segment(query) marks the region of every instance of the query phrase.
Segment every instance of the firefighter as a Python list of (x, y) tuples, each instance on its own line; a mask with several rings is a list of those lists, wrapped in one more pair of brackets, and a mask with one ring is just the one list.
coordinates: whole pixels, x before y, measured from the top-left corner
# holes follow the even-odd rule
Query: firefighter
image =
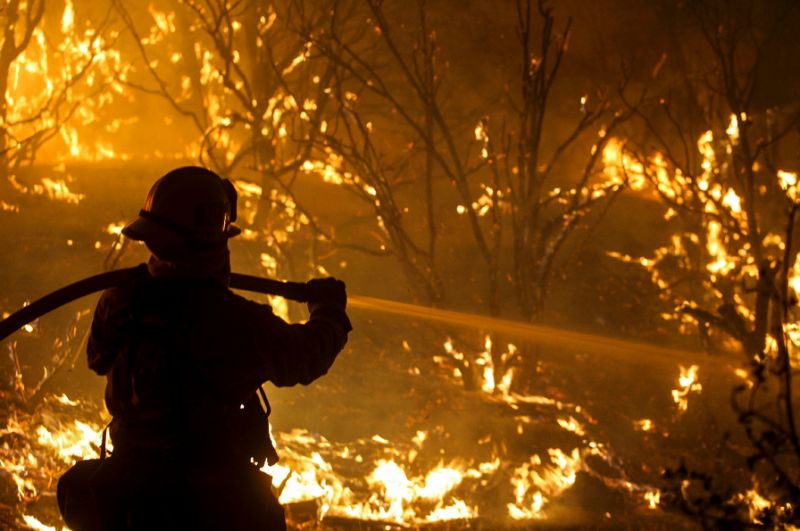
[(105, 402), (113, 418), (109, 428), (114, 453), (108, 458), (79, 463), (59, 480), (59, 506), (67, 524), (77, 531), (85, 529), (117, 530), (132, 529), (285, 529), (284, 513), (271, 489), (270, 477), (258, 469), (265, 460), (277, 460), (267, 432), (268, 403), (260, 386), (267, 380), (278, 386), (308, 384), (326, 373), (346, 342), (351, 327), (346, 311), (345, 283), (330, 277), (308, 281), (310, 319), (304, 324), (289, 324), (272, 313), (272, 308), (240, 297), (228, 289), (230, 266), (227, 240), (241, 232), (232, 223), (236, 218), (236, 191), (231, 183), (203, 167), (181, 167), (166, 174), (153, 185), (138, 218), (122, 229), (126, 237), (144, 242), (152, 254), (137, 283), (103, 292), (95, 311), (88, 347), (88, 367), (107, 378)]

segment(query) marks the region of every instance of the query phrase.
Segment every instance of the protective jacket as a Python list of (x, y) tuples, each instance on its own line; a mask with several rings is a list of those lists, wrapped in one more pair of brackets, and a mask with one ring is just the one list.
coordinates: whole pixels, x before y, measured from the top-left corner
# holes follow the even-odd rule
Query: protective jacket
[[(268, 477), (251, 464), (264, 459), (263, 445), (270, 445), (266, 423), (253, 425), (265, 417), (252, 413), (259, 405), (256, 390), (267, 380), (278, 386), (307, 384), (326, 373), (345, 344), (351, 326), (342, 306), (323, 303), (310, 305), (311, 315), (305, 324), (290, 324), (274, 314), (271, 307), (242, 298), (227, 289), (225, 275), (194, 275), (163, 273), (151, 263), (150, 272), (142, 275), (141, 281), (131, 286), (111, 289), (102, 294), (95, 312), (88, 347), (89, 368), (107, 377), (105, 400), (113, 419), (110, 430), (114, 453), (94, 479), (103, 493), (106, 512), (101, 528), (151, 529), (156, 528), (229, 529), (282, 529), (283, 513), (269, 489)], [(165, 510), (170, 517), (154, 523)]]

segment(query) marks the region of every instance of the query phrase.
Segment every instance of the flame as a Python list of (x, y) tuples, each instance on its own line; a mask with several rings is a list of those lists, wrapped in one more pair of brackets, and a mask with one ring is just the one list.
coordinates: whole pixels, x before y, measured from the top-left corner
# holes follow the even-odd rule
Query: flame
[[(334, 447), (329, 441), (300, 430), (278, 434), (278, 443), (284, 445), (281, 451), (287, 463), (264, 467), (265, 471), (271, 474), (281, 502), (285, 504), (317, 499), (320, 519), (330, 515), (367, 520), (392, 522), (405, 525), (473, 518), (478, 515), (477, 508), (469, 506), (466, 501), (452, 495), (466, 477), (480, 477), (485, 473), (494, 473), (499, 465), (499, 460), (495, 463), (481, 464), (477, 468), (467, 469), (453, 464), (445, 465), (441, 463), (422, 475), (410, 474), (409, 466), (393, 458), (379, 458), (372, 464), (372, 471), (364, 478), (368, 487), (363, 499), (346, 485), (344, 479), (335, 472), (332, 464), (322, 456), (321, 451), (311, 451), (309, 455), (296, 451), (296, 447), (329, 449), (342, 458), (359, 462), (363, 460), (361, 453), (352, 446)], [(395, 451), (390, 441), (376, 434), (368, 442), (391, 452)], [(427, 439), (427, 432), (421, 431), (414, 439), (414, 445), (420, 449)]]
[(750, 489), (742, 493), (737, 494), (734, 498), (735, 501), (746, 503), (748, 507), (750, 520), (755, 524), (764, 524), (760, 519), (763, 513), (768, 510), (774, 508), (775, 504), (761, 495), (756, 489)]
[(72, 192), (64, 179), (47, 178), (47, 177), (41, 179), (40, 183), (36, 183), (29, 187), (21, 184), (12, 176), (9, 180), (13, 187), (18, 191), (22, 193), (36, 195), (46, 195), (49, 199), (62, 201), (73, 204), (78, 204), (85, 198), (85, 194), (76, 193)]
[(629, 153), (624, 150), (624, 142), (616, 138), (610, 137), (603, 148), (602, 156), (603, 166), (603, 171), (610, 183), (622, 184), (627, 182), (632, 190), (642, 190), (646, 184), (644, 168), (642, 164), (633, 158)]
[(737, 142), (739, 139), (739, 123), (736, 114), (731, 114), (729, 124), (726, 130), (726, 134), (728, 135), (732, 142)]
[[(484, 335), (484, 349), (476, 355), (467, 358), (463, 352), (456, 350), (452, 338), (447, 338), (443, 345), (446, 354), (466, 369), (471, 371), (478, 380), (482, 391), (489, 395), (495, 395), (505, 402), (512, 402), (510, 391), (515, 373), (514, 368), (507, 363), (510, 359), (517, 355), (517, 347), (513, 344), (507, 344), (505, 351), (499, 356), (503, 367), (496, 367), (492, 351), (494, 347), (491, 335)], [(434, 356), (433, 360), (440, 364), (448, 364), (447, 359), (441, 356)], [(455, 377), (462, 379), (461, 369), (457, 365), (453, 370)]]
[[(366, 479), (373, 493), (367, 502), (354, 504), (341, 509), (341, 513), (336, 513), (368, 520), (389, 521), (398, 523), (421, 522), (430, 522), (446, 520), (475, 518), (478, 514), (476, 508), (471, 508), (462, 500), (454, 497), (448, 504), (444, 502), (450, 492), (463, 481), (463, 473), (455, 468), (440, 466), (432, 470), (423, 478), (415, 477), (409, 478), (405, 470), (393, 460), (379, 460), (374, 469)], [(437, 500), (437, 506), (423, 517), (417, 516), (413, 506), (419, 500)]]
[(49, 447), (56, 451), (61, 460), (70, 464), (74, 459), (94, 455), (95, 449), (100, 446), (102, 437), (102, 427), (85, 423), (79, 420), (60, 426), (58, 431), (51, 431), (43, 425), (38, 426), (35, 431), (38, 443), (43, 446)]
[(702, 158), (701, 166), (704, 172), (701, 180), (698, 187), (702, 190), (708, 188), (708, 183), (716, 163), (716, 155), (713, 144), (714, 140), (714, 136), (712, 131), (708, 130), (700, 136), (697, 142), (697, 146)]
[[(15, 415), (9, 417), (6, 426), (0, 432), (0, 438), (12, 434), (16, 443), (12, 446), (6, 445), (0, 449), (0, 468), (9, 473), (16, 485), (19, 499), (25, 502), (36, 500), (42, 492), (54, 487), (53, 478), (61, 473), (77, 459), (96, 457), (101, 440), (100, 424), (92, 421), (65, 419), (75, 416), (74, 408), (82, 404), (62, 394), (56, 397), (48, 397), (33, 416), (18, 419)], [(51, 407), (63, 410), (67, 407), (69, 412), (57, 413)]]
[(507, 505), (508, 513), (511, 518), (518, 520), (540, 519), (545, 516), (543, 510), (549, 501), (574, 485), (578, 473), (583, 467), (582, 459), (578, 448), (573, 449), (568, 455), (556, 447), (548, 450), (550, 464), (542, 464), (542, 460), (538, 455), (534, 455), (529, 462), (523, 464), (515, 469), (511, 482), (514, 489), (514, 502)]
[(674, 402), (678, 405), (679, 411), (683, 412), (688, 409), (688, 397), (690, 393), (698, 393), (702, 391), (702, 386), (698, 380), (698, 372), (699, 368), (696, 364), (686, 368), (682, 365), (679, 365), (680, 373), (678, 380), (679, 388), (671, 391)]
[(722, 203), (726, 206), (733, 212), (737, 214), (742, 213), (741, 203), (741, 199), (735, 192), (731, 187), (722, 199)]
[(646, 491), (644, 494), (644, 498), (647, 503), (647, 508), (653, 510), (657, 509), (660, 503), (661, 493), (657, 489), (653, 491)]
[(723, 228), (721, 223), (715, 220), (710, 220), (707, 226), (707, 242), (706, 246), (709, 254), (714, 260), (706, 265), (707, 270), (712, 273), (718, 274), (724, 276), (729, 274), (736, 266), (736, 261), (731, 258), (727, 253), (725, 245), (721, 237), (723, 233)]
[(778, 170), (777, 175), (780, 188), (785, 191), (790, 200), (796, 203), (800, 202), (800, 194), (798, 191), (798, 177), (797, 172), (792, 172), (784, 170)]
[(115, 223), (111, 223), (104, 229), (106, 233), (117, 236), (121, 235), (123, 229), (127, 224), (124, 222), (117, 222)]
[(489, 145), (490, 139), (488, 133), (487, 127), (488, 121), (484, 118), (477, 124), (474, 130), (475, 139), (479, 141), (481, 145), (481, 159), (489, 159)]
[(122, 89), (120, 81), (125, 80), (131, 65), (123, 63), (120, 51), (112, 48), (105, 36), (88, 24), (79, 29), (76, 25), (76, 14), (72, 0), (66, 0), (60, 22), (61, 32), (50, 32), (45, 36), (43, 25), (33, 28), (27, 47), (12, 61), (9, 70), (9, 86), (5, 95), (9, 104), (4, 126), (8, 132), (9, 154), (19, 162), (30, 162), (27, 147), (32, 144), (34, 152), (39, 149), (41, 140), (61, 139), (64, 143), (48, 142), (54, 146), (36, 154), (38, 163), (48, 157), (57, 161), (72, 158), (99, 159), (113, 151), (107, 144), (98, 143), (98, 149), (94, 150), (81, 142), (77, 131), (91, 129), (106, 107)]
[(294, 58), (287, 67), (284, 68), (282, 74), (285, 75), (289, 74), (310, 57), (311, 49), (311, 43), (307, 43), (303, 51), (296, 56)]
[(578, 421), (573, 417), (571, 416), (567, 418), (558, 418), (557, 422), (562, 428), (575, 434), (579, 436), (584, 436), (586, 433), (584, 426)]
[(73, 4), (71, 0), (66, 0), (65, 5), (64, 11), (62, 17), (61, 28), (63, 33), (71, 33), (74, 29), (74, 21), (75, 17)]
[(36, 517), (29, 515), (23, 515), (23, 519), (28, 527), (34, 530), (39, 531), (56, 531), (56, 527), (48, 526), (39, 521)]
[[(287, 504), (316, 500), (320, 522), (329, 516), (396, 524), (402, 526), (419, 526), (432, 523), (474, 519), (480, 515), (479, 510), (466, 496), (487, 482), (503, 478), (503, 461), (497, 454), (487, 461), (473, 464), (440, 462), (432, 467), (421, 466), (417, 458), (432, 438), (426, 430), (418, 430), (410, 443), (391, 441), (379, 435), (345, 444), (332, 442), (303, 430), (294, 430), (288, 433), (275, 433), (275, 441), (282, 456), (282, 463), (263, 469), (271, 474), (282, 503)], [(35, 422), (24, 426), (11, 418), (6, 430), (32, 436), (31, 443), (38, 451), (4, 452), (1, 464), (16, 479), (21, 498), (31, 501), (49, 487), (32, 473), (40, 471), (55, 475), (76, 458), (95, 456), (101, 439), (99, 423), (86, 420), (66, 420), (51, 413), (45, 408)], [(516, 466), (506, 488), (513, 501), (505, 507), (509, 517), (519, 520), (544, 518), (547, 507), (576, 482), (578, 473), (585, 468), (583, 456), (596, 455), (611, 463), (603, 446), (590, 441), (586, 448), (567, 451), (551, 447), (544, 458), (537, 455)], [(572, 410), (574, 414), (558, 418), (560, 427), (584, 437), (587, 428), (576, 417), (582, 408), (546, 397), (508, 394), (509, 404), (536, 404), (563, 410)], [(82, 403), (64, 394), (48, 398), (46, 403), (62, 408), (84, 407)], [(370, 470), (365, 476), (351, 477), (347, 475), (353, 463), (364, 464), (359, 469)], [(491, 339), (485, 338), (485, 351), (492, 349)], [(452, 341), (448, 341), (449, 351), (457, 353)]]

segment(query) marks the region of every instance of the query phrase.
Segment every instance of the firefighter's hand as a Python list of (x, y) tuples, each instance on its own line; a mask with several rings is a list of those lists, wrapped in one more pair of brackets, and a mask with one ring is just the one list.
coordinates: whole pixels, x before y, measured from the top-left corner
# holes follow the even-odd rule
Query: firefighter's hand
[(308, 290), (308, 302), (310, 311), (317, 306), (331, 306), (338, 309), (345, 310), (347, 299), (345, 283), (332, 277), (312, 279), (306, 283)]

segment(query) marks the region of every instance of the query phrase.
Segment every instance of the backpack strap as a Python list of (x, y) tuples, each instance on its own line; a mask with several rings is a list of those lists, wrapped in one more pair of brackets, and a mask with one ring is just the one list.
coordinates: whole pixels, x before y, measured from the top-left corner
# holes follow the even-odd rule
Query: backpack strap
[(264, 460), (270, 466), (274, 465), (279, 461), (279, 457), (275, 448), (272, 442), (269, 426), (269, 418), (272, 409), (266, 394), (263, 388), (260, 384), (257, 389), (257, 393), (263, 402), (264, 406), (264, 419), (267, 425), (266, 435), (267, 439), (263, 449), (263, 453), (260, 457), (259, 467), (263, 466)]
[(109, 429), (114, 420), (113, 418), (104, 428), (102, 432), (101, 440), (100, 453), (100, 462), (105, 461), (107, 456), (107, 434)]
[(271, 414), (272, 409), (266, 394), (263, 388), (263, 386), (259, 385), (257, 391), (263, 401), (265, 409), (267, 419)]

